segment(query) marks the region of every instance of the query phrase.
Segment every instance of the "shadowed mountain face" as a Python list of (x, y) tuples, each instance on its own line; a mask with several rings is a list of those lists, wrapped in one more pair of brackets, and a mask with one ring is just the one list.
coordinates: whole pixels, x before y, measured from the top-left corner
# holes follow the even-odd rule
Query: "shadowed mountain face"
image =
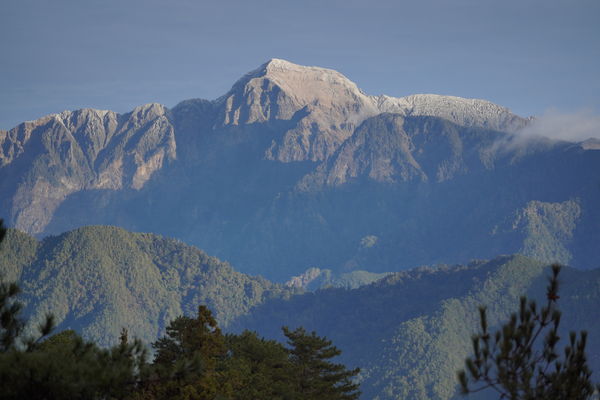
[(109, 224), (176, 237), (232, 262), (241, 270), (281, 281), (314, 266), (344, 272), (362, 269), (381, 272), (438, 262), (461, 262), (474, 258), (489, 258), (501, 253), (521, 252), (541, 259), (589, 266), (597, 264), (600, 233), (600, 153), (595, 146), (538, 139), (518, 142), (511, 133), (529, 122), (488, 101), (433, 95), (416, 95), (400, 98), (367, 95), (340, 73), (322, 68), (300, 66), (281, 60), (272, 60), (236, 82), (229, 93), (216, 100), (186, 100), (172, 109), (151, 103), (124, 115), (95, 110), (82, 110), (51, 115), (0, 133), (0, 203), (9, 224), (34, 235), (56, 234), (86, 224)]

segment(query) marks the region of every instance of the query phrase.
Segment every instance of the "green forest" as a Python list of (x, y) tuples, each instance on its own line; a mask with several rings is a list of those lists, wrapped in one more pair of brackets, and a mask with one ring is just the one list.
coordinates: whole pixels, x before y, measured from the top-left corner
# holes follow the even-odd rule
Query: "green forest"
[[(437, 265), (389, 274), (370, 284), (335, 287), (324, 285), (313, 293), (237, 272), (230, 265), (181, 242), (154, 235), (131, 233), (118, 228), (96, 226), (82, 228), (40, 241), (15, 230), (9, 230), (0, 246), (0, 270), (2, 274), (2, 348), (0, 376), (5, 384), (0, 398), (25, 398), (204, 399), (270, 398), (293, 399), (460, 399), (461, 383), (457, 378), (458, 370), (470, 371), (464, 360), (473, 356), (472, 338), (481, 328), (479, 306), (486, 305), (486, 323), (490, 331), (500, 328), (520, 306), (523, 294), (543, 305), (550, 271), (547, 265), (522, 256), (502, 256), (490, 261), (475, 261), (467, 265)], [(564, 267), (560, 279), (560, 309), (564, 312), (556, 334), (569, 345), (569, 330), (587, 331), (585, 367), (590, 369), (590, 381), (597, 381), (600, 368), (600, 321), (594, 317), (600, 298), (600, 270), (583, 271)], [(473, 399), (499, 398), (486, 392), (470, 394)]]
[[(263, 339), (253, 332), (245, 331), (238, 335), (224, 335), (208, 307), (199, 305), (196, 317), (178, 316), (167, 325), (165, 335), (151, 344), (154, 356), (150, 363), (148, 348), (138, 339), (130, 340), (127, 329), (123, 328), (119, 336), (119, 345), (104, 349), (91, 341), (85, 340), (73, 330), (65, 330), (54, 334), (54, 316), (49, 312), (34, 334), (27, 333), (25, 320), (21, 318), (22, 304), (16, 299), (20, 291), (18, 284), (0, 282), (0, 399), (184, 399), (188, 400), (215, 399), (358, 399), (360, 392), (353, 378), (359, 373), (359, 369), (349, 370), (343, 365), (330, 361), (341, 353), (330, 341), (302, 328), (291, 330), (286, 327), (282, 328), (287, 340), (288, 348), (277, 341)], [(0, 243), (6, 232), (0, 219)]]

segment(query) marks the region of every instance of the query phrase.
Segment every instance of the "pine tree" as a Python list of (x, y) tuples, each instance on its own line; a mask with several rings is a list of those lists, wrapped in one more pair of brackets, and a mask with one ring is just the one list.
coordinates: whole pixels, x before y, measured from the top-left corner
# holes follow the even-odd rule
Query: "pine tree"
[[(587, 335), (585, 331), (570, 333), (570, 342), (564, 349), (562, 358), (557, 348), (559, 341), (559, 328), (561, 314), (557, 307), (558, 293), (558, 278), (561, 267), (554, 264), (546, 293), (547, 303), (539, 310), (534, 301), (530, 301), (525, 297), (521, 297), (519, 313), (512, 314), (508, 322), (493, 334), (489, 332), (485, 307), (480, 307), (480, 332), (473, 336), (473, 356), (466, 359), (466, 370), (459, 371), (458, 378), (463, 394), (475, 393), (490, 389), (496, 391), (501, 399), (518, 400), (532, 400), (536, 399), (553, 400), (580, 400), (589, 399), (593, 396), (595, 388), (591, 380), (591, 371), (588, 366), (585, 351)], [(538, 342), (543, 338), (543, 343)]]
[[(14, 300), (20, 291), (16, 283), (7, 283), (0, 281), (0, 352), (4, 352), (13, 347), (17, 339), (23, 330), (24, 324), (18, 317), (22, 307), (22, 305)], [(6, 230), (3, 225), (3, 220), (0, 218), (0, 245), (6, 234)]]
[(205, 362), (212, 362), (217, 357), (221, 355), (225, 352), (225, 347), (224, 338), (210, 310), (206, 306), (202, 305), (198, 309), (198, 316), (194, 318), (183, 316), (178, 317), (170, 323), (166, 330), (166, 336), (160, 339), (153, 344), (153, 348), (156, 350), (155, 363), (160, 364), (169, 365), (174, 363), (178, 360), (186, 358), (191, 358), (195, 355), (199, 355), (203, 358)]
[(290, 359), (293, 366), (294, 375), (293, 377), (295, 398), (305, 400), (338, 400), (355, 400), (360, 396), (359, 385), (352, 381), (360, 371), (359, 369), (348, 370), (344, 365), (331, 362), (332, 358), (340, 355), (341, 351), (333, 345), (331, 341), (317, 335), (314, 331), (309, 334), (302, 328), (291, 331), (286, 327), (282, 327), (284, 334), (288, 339)]
[(197, 399), (202, 400), (213, 399), (224, 392), (222, 375), (218, 368), (226, 352), (225, 339), (209, 309), (201, 304), (196, 318), (181, 316), (172, 321), (166, 329), (166, 335), (158, 340), (152, 345), (156, 352), (154, 363), (154, 378), (149, 379), (148, 383), (142, 391), (146, 399)]
[(253, 400), (258, 399), (281, 400), (286, 399), (288, 394), (294, 389), (290, 377), (294, 376), (291, 367), (287, 350), (282, 344), (273, 340), (261, 339), (255, 332), (245, 331), (238, 335), (227, 335), (226, 340), (228, 349), (227, 370), (227, 380), (231, 386), (232, 400)]

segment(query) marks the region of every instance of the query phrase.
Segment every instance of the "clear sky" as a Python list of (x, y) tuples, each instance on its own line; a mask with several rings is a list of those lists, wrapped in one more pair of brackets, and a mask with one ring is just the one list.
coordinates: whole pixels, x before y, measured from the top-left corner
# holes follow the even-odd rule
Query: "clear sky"
[(564, 112), (600, 109), (600, 1), (596, 0), (389, 0), (271, 0), (0, 0), (0, 129), (9, 129), (20, 122), (63, 110), (89, 107), (126, 112), (141, 104), (157, 101), (170, 107), (187, 98), (214, 99), (225, 93), (238, 78), (271, 58), (282, 58), (300, 64), (333, 68), (345, 74), (367, 93), (401, 96), (417, 93), (434, 93), (488, 99), (524, 116), (541, 114), (551, 107)]

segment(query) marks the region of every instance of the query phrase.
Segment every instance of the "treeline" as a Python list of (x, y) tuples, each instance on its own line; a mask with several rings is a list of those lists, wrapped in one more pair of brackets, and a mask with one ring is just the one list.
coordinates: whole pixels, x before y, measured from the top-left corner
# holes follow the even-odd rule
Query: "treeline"
[[(21, 327), (13, 329), (2, 324), (3, 345), (0, 354), (0, 399), (143, 399), (148, 400), (171, 399), (232, 399), (357, 399), (360, 393), (353, 379), (359, 371), (349, 369), (330, 360), (341, 352), (328, 340), (300, 328), (293, 330), (283, 327), (289, 347), (275, 341), (262, 339), (255, 332), (246, 331), (238, 335), (223, 335), (209, 310), (201, 305), (196, 318), (180, 317), (171, 322), (165, 336), (152, 344), (155, 351), (153, 362), (149, 362), (147, 348), (138, 340), (130, 341), (126, 330), (122, 332), (119, 345), (106, 349), (84, 340), (71, 329), (45, 338), (48, 328), (44, 327), (37, 339), (20, 337)], [(0, 286), (0, 303), (2, 315), (7, 315), (7, 293), (16, 293), (9, 284)]]
[[(122, 330), (118, 345), (107, 349), (85, 340), (71, 329), (52, 335), (54, 319), (50, 314), (38, 327), (37, 335), (27, 335), (25, 321), (19, 317), (23, 305), (16, 300), (20, 290), (16, 284), (0, 282), (0, 399), (144, 399), (149, 400), (172, 399), (190, 400), (225, 399), (238, 400), (249, 399), (357, 399), (360, 394), (358, 385), (354, 381), (359, 369), (349, 370), (343, 365), (330, 361), (341, 353), (329, 340), (299, 328), (292, 330), (283, 326), (283, 331), (288, 340), (287, 347), (277, 341), (261, 338), (255, 332), (245, 331), (239, 335), (222, 333), (209, 309), (201, 305), (195, 318), (180, 316), (173, 320), (166, 329), (166, 335), (153, 343), (154, 357), (150, 363), (148, 349), (139, 339), (129, 340), (127, 329)], [(4, 238), (6, 232), (0, 219), (0, 243)]]

